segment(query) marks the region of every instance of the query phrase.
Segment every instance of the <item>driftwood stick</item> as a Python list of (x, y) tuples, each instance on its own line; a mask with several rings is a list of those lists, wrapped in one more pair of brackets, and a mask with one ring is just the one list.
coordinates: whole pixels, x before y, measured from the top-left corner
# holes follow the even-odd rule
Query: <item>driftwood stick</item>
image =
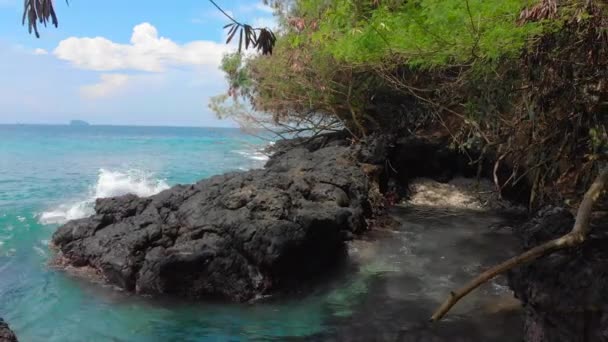
[(458, 301), (484, 283), (501, 274), (515, 267), (535, 260), (543, 256), (554, 252), (558, 250), (578, 245), (584, 242), (588, 235), (590, 230), (589, 223), (593, 207), (608, 184), (608, 167), (602, 169), (594, 181), (585, 194), (577, 212), (575, 223), (572, 230), (562, 237), (546, 242), (487, 270), (456, 291), (452, 291), (449, 296), (435, 312), (431, 317), (431, 321), (437, 321), (444, 317), (449, 311)]

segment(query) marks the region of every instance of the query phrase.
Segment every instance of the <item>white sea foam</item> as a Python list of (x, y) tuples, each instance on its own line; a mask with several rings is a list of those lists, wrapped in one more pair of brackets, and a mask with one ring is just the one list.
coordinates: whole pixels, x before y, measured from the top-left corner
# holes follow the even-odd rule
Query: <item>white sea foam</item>
[(46, 257), (47, 255), (46, 251), (40, 247), (38, 246), (33, 246), (33, 250), (39, 255), (43, 257)]
[(258, 150), (235, 150), (233, 152), (243, 156), (249, 159), (257, 161), (267, 161), (269, 158), (269, 156)]
[(90, 188), (89, 192), (86, 198), (63, 204), (56, 208), (42, 213), (39, 218), (40, 223), (45, 224), (61, 224), (71, 220), (85, 217), (94, 213), (93, 209), (94, 205), (95, 199), (124, 195), (125, 194), (134, 194), (141, 197), (147, 197), (169, 188), (169, 185), (163, 180), (153, 178), (150, 174), (137, 170), (131, 170), (126, 172), (112, 171), (100, 169), (96, 184)]

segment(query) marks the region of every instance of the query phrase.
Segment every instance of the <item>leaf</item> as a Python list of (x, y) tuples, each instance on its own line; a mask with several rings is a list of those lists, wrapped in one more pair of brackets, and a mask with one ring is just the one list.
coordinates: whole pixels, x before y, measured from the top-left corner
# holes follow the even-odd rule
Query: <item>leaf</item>
[(247, 25), (245, 25), (245, 49), (247, 50), (249, 47), (250, 41), (252, 40), (251, 37), (252, 30), (251, 26)]
[(55, 27), (58, 27), (58, 20), (56, 14), (52, 5), (51, 3), (50, 8), (50, 14), (52, 18), (52, 22)]
[(228, 40), (227, 38), (226, 44), (229, 44), (232, 39), (237, 31), (238, 26), (235, 25), (231, 30), (229, 33)]
[(242, 29), (240, 30), (239, 41), (238, 49), (239, 53), (240, 53), (242, 49), (243, 37), (243, 33), (244, 29)]
[(268, 29), (264, 28), (260, 29), (260, 33), (255, 45), (253, 46), (257, 47), (257, 50), (262, 52), (263, 55), (271, 55), (276, 41), (276, 38), (273, 32)]
[(24, 25), (26, 20), (26, 17), (28, 13), (28, 4), (27, 0), (24, 3), (24, 9), (22, 19), (22, 25)]
[[(27, 19), (28, 32), (30, 33), (34, 32), (37, 38), (41, 37), (38, 31), (38, 22), (46, 27), (49, 22), (54, 26), (58, 28), (58, 19), (53, 4), (53, 0), (24, 0), (24, 4), (22, 20), (22, 25), (25, 25)], [(70, 5), (68, 0), (66, 0), (66, 4)]]

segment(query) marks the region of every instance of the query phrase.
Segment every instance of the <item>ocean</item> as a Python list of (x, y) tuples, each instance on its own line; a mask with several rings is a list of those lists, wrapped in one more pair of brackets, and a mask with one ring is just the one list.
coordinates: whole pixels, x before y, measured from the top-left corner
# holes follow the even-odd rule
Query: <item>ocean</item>
[[(272, 321), (273, 311), (264, 312), (231, 306), (170, 304), (155, 302), (118, 292), (113, 289), (87, 283), (51, 269), (47, 266), (51, 253), (48, 243), (56, 227), (67, 220), (86, 216), (92, 213), (95, 198), (134, 193), (140, 196), (149, 196), (176, 184), (193, 182), (219, 173), (262, 167), (267, 158), (261, 151), (269, 142), (246, 134), (236, 129), (207, 128), (134, 127), (92, 126), (0, 125), (0, 316), (9, 321), (22, 341), (150, 341), (189, 340), (188, 334), (197, 337), (206, 336), (216, 340), (241, 336), (240, 328), (249, 319), (264, 325), (261, 315)], [(281, 329), (269, 323), (271, 330)]]
[[(350, 247), (353, 261), (327, 279), (325, 283), (287, 298), (269, 299), (260, 302), (243, 304), (144, 298), (71, 276), (47, 266), (53, 252), (48, 246), (52, 235), (60, 223), (91, 214), (95, 198), (134, 193), (140, 196), (149, 196), (176, 184), (191, 183), (216, 174), (262, 167), (268, 158), (261, 151), (271, 142), (242, 133), (236, 129), (148, 127), (0, 125), (0, 316), (6, 320), (22, 342), (35, 341), (271, 341), (318, 340), (361, 341), (384, 340), (429, 341), (514, 341), (508, 332), (519, 331), (519, 314), (510, 312), (483, 313), (488, 300), (499, 300), (509, 293), (503, 282), (490, 284), (455, 311), (446, 323), (430, 326), (426, 323), (431, 312), (448, 291), (477, 273), (482, 266), (478, 260), (490, 263), (503, 258), (504, 254), (492, 247), (504, 242), (504, 236), (480, 235), (476, 231), (498, 219), (469, 213), (441, 217), (425, 214), (414, 220), (404, 219), (403, 229), (383, 233), (367, 242), (363, 240)], [(471, 245), (453, 241), (469, 241), (473, 236), (478, 243)], [(406, 218), (411, 215), (396, 213)]]

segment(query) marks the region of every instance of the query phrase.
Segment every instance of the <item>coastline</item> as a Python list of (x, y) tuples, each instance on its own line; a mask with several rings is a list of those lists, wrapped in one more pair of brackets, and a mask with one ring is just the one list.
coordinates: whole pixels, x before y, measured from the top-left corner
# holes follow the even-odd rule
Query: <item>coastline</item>
[[(441, 142), (409, 138), (397, 140), (380, 135), (354, 145), (338, 134), (315, 138), (276, 142), (274, 152), (264, 169), (218, 175), (191, 185), (179, 185), (151, 197), (141, 198), (130, 195), (97, 200), (94, 216), (66, 223), (54, 234), (53, 243), (59, 251), (56, 267), (116, 286), (130, 292), (146, 295), (253, 302), (279, 293), (288, 293), (304, 286), (315, 286), (314, 279), (320, 279), (336, 270), (346, 257), (345, 250), (349, 241), (365, 239), (369, 231), (378, 231), (392, 219), (385, 214), (393, 205), (413, 194), (420, 193), (428, 183), (418, 183), (410, 188), (412, 179), (426, 176), (442, 183), (461, 175), (470, 176), (474, 170), (459, 160), (464, 156), (446, 152)], [(411, 202), (415, 205), (423, 205), (433, 202), (446, 206), (441, 200), (423, 196)], [(459, 195), (454, 198), (473, 209), (480, 208), (480, 202), (473, 202)], [(510, 285), (518, 289), (526, 313), (530, 311), (529, 298), (521, 295), (521, 285)], [(438, 192), (442, 196), (446, 195), (445, 189)], [(227, 288), (226, 283), (237, 284)]]
[(0, 319), (0, 342), (17, 342), (17, 339), (15, 335), (11, 330), (7, 323), (1, 318)]
[[(109, 282), (126, 290), (149, 295), (171, 294), (197, 298), (216, 297), (245, 302), (273, 291), (289, 288), (303, 279), (316, 277), (330, 270), (327, 266), (339, 262), (343, 254), (344, 242), (367, 228), (365, 218), (369, 216), (368, 189), (365, 175), (350, 157), (352, 152), (345, 140), (321, 137), (299, 147), (284, 149), (275, 153), (263, 169), (215, 176), (192, 185), (179, 185), (146, 199), (130, 195), (96, 201), (96, 214), (90, 218), (72, 221), (58, 229), (52, 240), (65, 260), (74, 267), (89, 266), (97, 270)], [(201, 270), (192, 269), (193, 265), (207, 265)], [(124, 249), (114, 248), (119, 240)], [(233, 283), (234, 287), (225, 287), (225, 283)], [(94, 246), (109, 246), (106, 250)], [(308, 252), (316, 249), (315, 256)]]

